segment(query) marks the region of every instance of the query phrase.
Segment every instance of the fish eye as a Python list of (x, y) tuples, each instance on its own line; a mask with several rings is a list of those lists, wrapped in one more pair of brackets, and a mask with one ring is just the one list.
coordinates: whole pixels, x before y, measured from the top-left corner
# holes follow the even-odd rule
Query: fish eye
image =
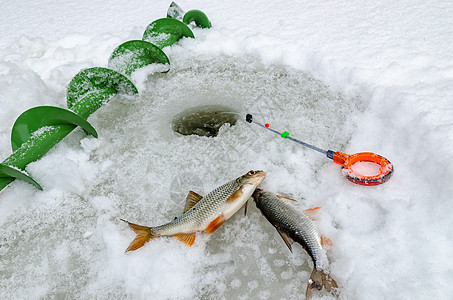
[(252, 170), (248, 172), (248, 175), (255, 175), (256, 173), (256, 172)]

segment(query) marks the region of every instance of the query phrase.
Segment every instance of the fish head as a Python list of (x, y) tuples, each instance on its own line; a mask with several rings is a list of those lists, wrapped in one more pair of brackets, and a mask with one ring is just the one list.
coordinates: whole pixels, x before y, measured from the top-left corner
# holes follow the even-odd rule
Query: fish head
[(253, 197), (256, 202), (264, 192), (265, 191), (261, 188), (257, 187), (252, 195), (252, 197)]
[(269, 192), (267, 192), (260, 188), (256, 188), (252, 196), (256, 204), (259, 205), (261, 204), (261, 202), (266, 200)]
[(236, 179), (237, 184), (241, 187), (246, 186), (252, 186), (255, 188), (264, 180), (266, 176), (265, 172), (261, 170), (257, 171), (252, 170), (247, 173), (243, 175)]

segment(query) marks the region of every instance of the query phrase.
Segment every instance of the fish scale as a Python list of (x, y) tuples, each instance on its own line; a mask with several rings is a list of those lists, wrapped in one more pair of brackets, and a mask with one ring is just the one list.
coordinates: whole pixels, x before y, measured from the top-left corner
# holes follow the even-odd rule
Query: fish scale
[(206, 201), (200, 201), (188, 211), (181, 216), (169, 223), (152, 228), (154, 233), (162, 235), (170, 235), (183, 232), (193, 232), (204, 225), (208, 216), (215, 214), (220, 215), (224, 207), (228, 205), (226, 201), (232, 193), (233, 194), (239, 187), (239, 186), (235, 179), (215, 189), (202, 198)]
[(317, 269), (322, 269), (327, 267), (326, 262), (321, 259), (324, 253), (319, 235), (313, 221), (311, 220), (288, 200), (282, 200), (278, 198), (273, 194), (264, 192), (257, 205), (264, 215), (276, 228), (290, 236), (295, 241), (300, 243), (312, 258), (315, 264)]

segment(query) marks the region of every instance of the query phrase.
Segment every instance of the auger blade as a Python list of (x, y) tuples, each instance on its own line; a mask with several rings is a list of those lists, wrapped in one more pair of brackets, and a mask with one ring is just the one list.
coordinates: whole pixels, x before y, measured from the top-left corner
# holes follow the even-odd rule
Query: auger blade
[(8, 184), (13, 180), (10, 178), (17, 178), (27, 182), (33, 185), (39, 189), (39, 190), (43, 190), (43, 188), (32, 178), (24, 171), (16, 169), (10, 166), (0, 164), (0, 180), (7, 184)]
[(198, 26), (202, 28), (209, 28), (211, 27), (211, 23), (206, 15), (202, 11), (198, 10), (191, 10), (184, 14), (183, 21), (183, 23), (188, 24), (192, 23), (190, 22), (195, 22), (196, 26)]
[(158, 47), (148, 42), (140, 40), (132, 40), (122, 44), (115, 49), (109, 59), (109, 68), (129, 76), (136, 70), (143, 67), (154, 63), (166, 65), (169, 67), (164, 71), (164, 73), (169, 71), (170, 62), (166, 54)]
[(21, 114), (13, 125), (11, 136), (11, 142), (12, 150), (14, 151), (24, 143), (29, 141), (31, 136), (39, 129), (48, 126), (67, 124), (78, 126), (80, 126), (89, 134), (98, 137), (98, 135), (96, 131), (89, 122), (76, 114), (72, 111), (57, 107), (47, 106), (38, 106), (30, 109)]
[(183, 37), (195, 38), (191, 29), (187, 25), (182, 22), (175, 19), (167, 18), (163, 18), (155, 21), (150, 24), (146, 29), (143, 35), (142, 40), (147, 41), (154, 44), (162, 49), (168, 46), (170, 46), (177, 42)]
[(94, 93), (100, 93), (102, 90), (104, 95), (110, 94), (111, 95), (116, 93), (131, 96), (139, 93), (134, 84), (124, 75), (110, 69), (99, 67), (85, 69), (78, 73), (70, 82), (67, 92), (67, 106), (83, 118), (86, 113), (89, 115), (105, 103), (107, 99), (103, 99), (101, 103), (92, 103), (94, 110), (79, 112), (74, 109), (75, 105), (84, 97)]

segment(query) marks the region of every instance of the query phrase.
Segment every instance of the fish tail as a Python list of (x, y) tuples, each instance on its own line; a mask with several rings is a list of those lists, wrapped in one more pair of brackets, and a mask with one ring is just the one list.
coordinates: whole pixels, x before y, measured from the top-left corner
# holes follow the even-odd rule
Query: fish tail
[(140, 248), (146, 243), (150, 240), (160, 236), (158, 235), (153, 232), (151, 227), (142, 226), (137, 224), (132, 223), (125, 220), (121, 219), (122, 221), (126, 222), (129, 226), (137, 235), (135, 238), (130, 244), (126, 250), (126, 252), (139, 249)]
[(315, 267), (312, 272), (306, 291), (306, 299), (310, 299), (316, 292), (322, 290), (323, 288), (334, 296), (338, 297), (339, 293), (338, 286), (334, 279), (328, 274), (324, 273), (324, 272), (319, 270)]

